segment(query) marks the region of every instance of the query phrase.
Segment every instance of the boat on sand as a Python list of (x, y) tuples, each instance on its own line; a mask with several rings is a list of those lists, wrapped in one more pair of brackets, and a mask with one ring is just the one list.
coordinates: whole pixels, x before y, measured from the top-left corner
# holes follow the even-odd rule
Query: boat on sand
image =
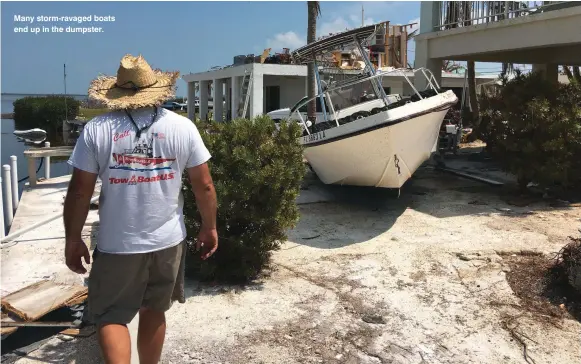
[[(321, 117), (317, 117), (314, 123), (307, 122), (300, 111), (314, 98), (305, 97), (289, 110), (288, 119), (296, 119), (303, 127), (304, 132), (299, 142), (304, 146), (304, 157), (324, 184), (330, 184), (400, 188), (425, 161), (436, 151), (440, 128), (447, 112), (459, 100), (452, 91), (442, 91), (432, 73), (426, 68), (413, 69), (415, 77), (425, 77), (427, 82), (426, 89), (418, 90), (407, 77), (408, 69), (394, 69), (378, 72), (370, 61), (364, 48), (377, 32), (383, 31), (384, 23), (363, 27), (330, 36), (307, 45), (292, 52), (295, 62), (304, 64), (315, 63), (315, 73), (318, 92), (315, 96), (322, 110)], [(355, 44), (366, 66), (358, 75), (348, 78), (339, 78), (335, 81), (322, 82), (319, 64), (326, 55), (349, 44)], [(389, 74), (401, 74), (415, 93), (410, 97), (398, 97), (387, 95), (382, 85), (381, 78)]]

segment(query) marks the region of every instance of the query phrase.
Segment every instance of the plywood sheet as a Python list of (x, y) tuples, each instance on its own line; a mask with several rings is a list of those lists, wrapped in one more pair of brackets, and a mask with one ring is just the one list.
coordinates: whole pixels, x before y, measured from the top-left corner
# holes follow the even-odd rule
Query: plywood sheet
[(14, 314), (25, 321), (34, 321), (52, 311), (69, 304), (71, 302), (75, 302), (81, 297), (87, 295), (87, 287), (76, 285), (68, 285), (58, 284), (48, 280), (44, 280), (28, 286), (1, 299), (1, 305), (3, 310)]
[(93, 325), (89, 326), (86, 326), (82, 328), (69, 328), (64, 330), (59, 333), (65, 335), (66, 335), (74, 337), (86, 337), (90, 336), (96, 332), (96, 327)]

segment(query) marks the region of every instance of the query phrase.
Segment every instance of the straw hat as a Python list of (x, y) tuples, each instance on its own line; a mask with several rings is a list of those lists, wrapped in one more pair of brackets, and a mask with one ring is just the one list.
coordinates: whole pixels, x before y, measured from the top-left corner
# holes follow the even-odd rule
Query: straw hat
[(111, 109), (130, 109), (158, 105), (175, 96), (175, 85), (176, 81), (179, 76), (179, 72), (163, 72), (157, 69), (153, 70), (143, 57), (140, 55), (136, 57), (128, 54), (121, 59), (119, 68), (116, 77), (112, 76), (100, 76), (91, 82), (88, 92), (89, 97), (101, 102)]

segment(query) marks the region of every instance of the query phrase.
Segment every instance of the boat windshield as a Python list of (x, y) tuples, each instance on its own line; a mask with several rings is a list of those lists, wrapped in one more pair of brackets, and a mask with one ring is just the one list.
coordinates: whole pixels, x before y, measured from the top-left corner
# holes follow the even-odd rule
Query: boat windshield
[[(333, 103), (333, 108), (337, 111), (349, 108), (358, 104), (373, 100), (377, 100), (378, 96), (374, 91), (373, 83), (369, 80), (368, 80), (347, 86), (343, 88), (335, 88), (329, 91), (328, 94)], [(333, 77), (337, 80), (337, 74)], [(350, 78), (345, 77), (345, 81)]]
[[(305, 96), (290, 109), (291, 114), (298, 110), (298, 111), (302, 113), (306, 113), (307, 111), (307, 104), (308, 96)], [(321, 103), (319, 98), (317, 98), (316, 101), (316, 112), (322, 112), (322, 110)], [(329, 107), (326, 100), (325, 101), (325, 106), (327, 111), (329, 111)], [(325, 96), (322, 97), (325, 99)]]
[(290, 110), (291, 113), (294, 113), (308, 98), (308, 96), (305, 96), (296, 103)]

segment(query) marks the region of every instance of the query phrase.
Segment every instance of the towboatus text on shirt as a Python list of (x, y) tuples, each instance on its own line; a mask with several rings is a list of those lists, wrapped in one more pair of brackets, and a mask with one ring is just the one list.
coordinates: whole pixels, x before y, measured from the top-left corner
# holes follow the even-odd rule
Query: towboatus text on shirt
[(150, 177), (140, 176), (135, 176), (119, 178), (115, 177), (109, 177), (109, 184), (120, 184), (135, 185), (141, 183), (148, 183), (174, 179), (175, 172), (170, 173), (162, 174), (155, 176)]

